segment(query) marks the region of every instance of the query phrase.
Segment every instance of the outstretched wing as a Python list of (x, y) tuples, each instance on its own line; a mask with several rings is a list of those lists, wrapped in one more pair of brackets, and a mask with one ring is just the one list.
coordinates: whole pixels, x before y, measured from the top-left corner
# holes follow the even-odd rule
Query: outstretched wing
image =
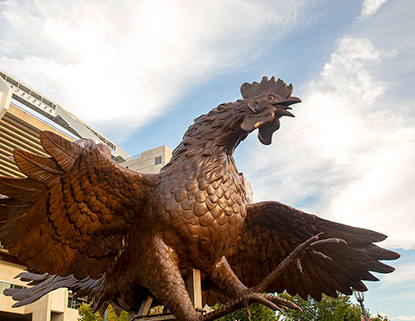
[(140, 212), (155, 183), (155, 176), (140, 174), (121, 167), (114, 162), (91, 140), (81, 140), (77, 142), (70, 142), (51, 132), (42, 132), (40, 139), (43, 147), (52, 157), (45, 157), (18, 150), (14, 152), (15, 163), (28, 178), (14, 178), (0, 177), (0, 194), (8, 196), (0, 198), (0, 240), (10, 253), (16, 256), (30, 268), (40, 273), (46, 272), (63, 276), (72, 274), (79, 279), (89, 276), (94, 279), (100, 278), (122, 248), (126, 234), (140, 218)]
[[(21, 281), (26, 282), (29, 287), (19, 288), (9, 288), (4, 290), (4, 295), (12, 297), (16, 302), (12, 307), (20, 307), (35, 302), (45, 295), (59, 288), (67, 288), (72, 291), (74, 298), (86, 297), (91, 304), (91, 308), (102, 315), (110, 304), (118, 316), (121, 311), (137, 311), (140, 307), (141, 302), (148, 297), (149, 292), (145, 287), (135, 286), (128, 294), (119, 292), (118, 288), (113, 286), (112, 281), (108, 281), (105, 274), (96, 280), (88, 276), (82, 279), (77, 279), (72, 274), (67, 276), (53, 275), (46, 273), (40, 274), (28, 272), (23, 272), (15, 277), (20, 279)], [(158, 302), (155, 298), (153, 302)]]
[(376, 246), (372, 243), (384, 240), (386, 236), (376, 232), (329, 221), (300, 211), (278, 202), (264, 202), (248, 205), (246, 222), (241, 235), (236, 241), (226, 256), (232, 268), (243, 283), (248, 286), (254, 286), (267, 276), (272, 270), (300, 244), (310, 237), (323, 231), (323, 238), (340, 238), (346, 241), (348, 245), (341, 243), (325, 245), (318, 248), (320, 252), (332, 259), (325, 259), (320, 256), (306, 253), (301, 260), (302, 273), (293, 265), (289, 266), (277, 280), (272, 283), (267, 292), (281, 292), (285, 290), (292, 295), (298, 294), (306, 300), (308, 295), (320, 301), (322, 293), (337, 298), (337, 291), (350, 295), (353, 289), (361, 291), (367, 290), (362, 280), (378, 281), (369, 271), (384, 273), (393, 272), (393, 268), (378, 261), (397, 259), (399, 254)]
[(15, 277), (22, 280), (20, 281), (28, 282), (29, 288), (9, 288), (4, 290), (4, 295), (8, 296), (12, 296), (13, 300), (19, 301), (12, 306), (15, 307), (20, 307), (35, 302), (48, 293), (54, 290), (65, 287), (76, 293), (76, 297), (81, 297), (88, 296), (92, 298), (98, 293), (104, 280), (104, 275), (98, 279), (93, 279), (89, 277), (86, 277), (80, 280), (71, 275), (66, 276), (52, 275), (47, 273), (39, 274), (27, 272), (22, 272)]

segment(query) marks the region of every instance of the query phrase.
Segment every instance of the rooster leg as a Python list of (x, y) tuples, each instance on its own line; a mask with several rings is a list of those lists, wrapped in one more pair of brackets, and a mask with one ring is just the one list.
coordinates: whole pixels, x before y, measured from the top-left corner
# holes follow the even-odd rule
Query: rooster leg
[(156, 237), (153, 241), (152, 258), (150, 264), (146, 264), (145, 278), (142, 281), (143, 285), (148, 288), (159, 301), (164, 303), (167, 308), (174, 314), (177, 319), (181, 321), (198, 320), (199, 316), (194, 307), (185, 286), (185, 284), (177, 264), (178, 260), (175, 251), (165, 244), (165, 242), (160, 238)]
[(242, 296), (248, 289), (239, 279), (234, 272), (227, 261), (226, 257), (222, 257), (222, 258), (216, 265), (214, 269), (207, 282), (205, 281), (207, 288), (212, 287), (218, 293), (230, 299), (236, 299)]
[(220, 308), (203, 316), (203, 321), (210, 321), (243, 307), (247, 307), (252, 303), (260, 303), (274, 310), (279, 310), (282, 308), (292, 308), (301, 310), (299, 307), (290, 301), (282, 299), (277, 296), (268, 295), (261, 293), (280, 275), (284, 272), (289, 265), (295, 264), (301, 272), (301, 266), (300, 259), (308, 251), (314, 255), (318, 255), (325, 259), (331, 259), (320, 252), (313, 249), (321, 245), (337, 243), (344, 243), (345, 241), (340, 239), (334, 238), (319, 240), (322, 234), (322, 232), (310, 238), (301, 244), (292, 252), (263, 280), (257, 285), (251, 288), (247, 288), (238, 278), (230, 266), (225, 257), (218, 263), (209, 279), (207, 286), (212, 288), (219, 293), (231, 299), (231, 302)]
[(294, 249), (271, 273), (257, 285), (249, 289), (250, 292), (254, 292), (259, 293), (263, 292), (276, 278), (282, 274), (289, 265), (295, 264), (298, 270), (302, 273), (301, 259), (303, 255), (307, 252), (313, 255), (316, 255), (324, 259), (332, 260), (327, 256), (322, 253), (313, 249), (322, 245), (331, 244), (346, 243), (344, 240), (337, 238), (320, 239), (323, 233), (320, 233), (312, 237), (311, 237), (301, 244)]
[(202, 321), (210, 321), (244, 307), (249, 311), (249, 305), (253, 303), (260, 303), (274, 310), (279, 310), (285, 307), (299, 309), (298, 306), (291, 302), (278, 297), (261, 293), (256, 293), (242, 283), (233, 271), (225, 257), (223, 257), (222, 260), (217, 263), (212, 273), (207, 280), (205, 280), (204, 285), (207, 289), (212, 288), (216, 292), (226, 297), (231, 300), (229, 303), (214, 311), (203, 316)]

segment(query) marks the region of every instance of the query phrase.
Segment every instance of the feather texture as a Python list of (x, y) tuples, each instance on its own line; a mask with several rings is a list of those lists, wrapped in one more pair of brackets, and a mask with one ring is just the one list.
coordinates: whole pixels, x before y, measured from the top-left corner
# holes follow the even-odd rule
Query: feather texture
[[(0, 206), (0, 242), (33, 272), (19, 275), (34, 287), (27, 289), (10, 289), (5, 292), (20, 302), (16, 306), (32, 303), (43, 295), (60, 287), (66, 287), (94, 301), (94, 309), (103, 312), (110, 303), (116, 310), (137, 311), (146, 297), (163, 304), (181, 321), (196, 320), (208, 321), (254, 302), (266, 303), (295, 309), (293, 304), (259, 292), (287, 291), (305, 298), (309, 295), (318, 300), (325, 294), (336, 297), (338, 291), (351, 295), (353, 289), (366, 290), (363, 280), (377, 280), (370, 272), (391, 273), (393, 268), (379, 261), (396, 259), (400, 255), (374, 245), (387, 237), (383, 234), (332, 222), (297, 210), (277, 202), (248, 204), (246, 189), (237, 169), (232, 155), (235, 149), (255, 128), (259, 129), (259, 139), (264, 144), (270, 144), (273, 133), (279, 129), (281, 116), (293, 116), (287, 109), (301, 100), (291, 96), (293, 87), (281, 81), (264, 77), (261, 83), (245, 84), (240, 88), (244, 98), (233, 103), (222, 104), (196, 119), (184, 135), (183, 140), (174, 151), (170, 162), (157, 174), (141, 174), (121, 167), (112, 161), (109, 149), (86, 138), (72, 143), (51, 132), (41, 132), (40, 142), (50, 158), (18, 150), (14, 152), (14, 160), (26, 178), (0, 178)], [(201, 316), (195, 310), (185, 286), (185, 279), (190, 277), (194, 268), (200, 270), (204, 303), (211, 305), (232, 300), (224, 309)], [(296, 262), (289, 257), (299, 255)], [(300, 261), (301, 269), (293, 263)]]
[[(393, 260), (398, 258), (400, 254), (380, 248), (372, 243), (381, 241), (385, 239), (385, 235), (365, 229), (357, 228), (329, 221), (300, 211), (278, 202), (264, 202), (247, 205), (247, 216), (242, 234), (235, 242), (227, 256), (230, 264), (235, 270), (239, 278), (248, 286), (253, 286), (268, 275), (284, 258), (306, 239), (322, 231), (325, 238), (337, 237), (345, 240), (348, 244), (329, 244), (318, 249), (332, 260), (325, 260), (310, 253), (302, 258), (303, 273), (299, 273), (294, 267), (287, 269), (280, 279), (276, 280), (266, 291), (270, 292), (280, 292), (285, 289), (292, 295), (298, 294), (306, 300), (308, 295), (320, 300), (322, 293), (336, 297), (336, 291), (351, 295), (351, 287), (362, 291), (367, 290), (360, 280), (377, 280), (369, 272), (389, 273), (393, 271), (392, 267), (382, 263), (378, 260)], [(258, 280), (251, 280), (249, 275), (258, 275)], [(267, 255), (259, 248), (269, 248)]]

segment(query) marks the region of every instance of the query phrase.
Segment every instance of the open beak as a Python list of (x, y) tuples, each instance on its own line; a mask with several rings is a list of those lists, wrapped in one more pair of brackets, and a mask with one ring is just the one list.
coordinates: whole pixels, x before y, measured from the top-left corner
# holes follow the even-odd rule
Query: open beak
[(292, 108), (288, 106), (302, 101), (296, 97), (289, 97), (287, 100), (281, 101), (272, 105), (275, 107), (275, 112), (273, 120), (269, 124), (265, 123), (259, 127), (258, 134), (258, 138), (262, 144), (266, 145), (270, 145), (272, 142), (272, 136), (275, 131), (279, 129), (280, 125), (280, 118), (284, 116), (295, 117), (291, 112), (289, 112)]
[(250, 132), (257, 128), (259, 129), (258, 136), (261, 143), (265, 145), (270, 145), (272, 142), (272, 135), (275, 131), (279, 129), (280, 125), (280, 118), (284, 116), (295, 117), (289, 110), (293, 109), (290, 107), (290, 105), (301, 102), (300, 98), (294, 97), (289, 97), (284, 100), (279, 100), (273, 103), (268, 103), (262, 107), (260, 112), (246, 117), (241, 126), (242, 129), (248, 132)]
[(278, 105), (276, 105), (276, 108), (275, 117), (281, 118), (283, 116), (295, 117), (292, 113), (287, 110), (291, 110), (292, 108), (290, 107)]
[(294, 117), (294, 115), (288, 111), (292, 109), (293, 108), (289, 107), (290, 105), (295, 104), (301, 102), (301, 101), (302, 100), (297, 97), (289, 97), (288, 99), (274, 103), (273, 106), (277, 107), (276, 108), (276, 117), (280, 117), (285, 116)]

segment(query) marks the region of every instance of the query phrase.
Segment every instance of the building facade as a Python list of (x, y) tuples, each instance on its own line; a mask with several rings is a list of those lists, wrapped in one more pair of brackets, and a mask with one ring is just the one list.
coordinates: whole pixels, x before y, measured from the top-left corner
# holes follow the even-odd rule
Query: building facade
[(138, 172), (146, 174), (153, 173), (158, 173), (163, 166), (169, 162), (172, 156), (172, 152), (167, 146), (163, 145), (147, 151), (141, 153), (141, 155), (133, 159), (119, 163), (122, 166)]
[(103, 143), (110, 147), (113, 159), (119, 163), (133, 158), (126, 152), (116, 144), (98, 132), (81, 120), (50, 99), (21, 82), (5, 72), (0, 70), (0, 175), (18, 177), (23, 175), (18, 170), (13, 161), (10, 157), (14, 149), (19, 148), (43, 155), (46, 154), (40, 145), (39, 136), (40, 131), (44, 130), (48, 130), (58, 134), (69, 140), (75, 140), (83, 138), (89, 138), (93, 140), (97, 143)]

